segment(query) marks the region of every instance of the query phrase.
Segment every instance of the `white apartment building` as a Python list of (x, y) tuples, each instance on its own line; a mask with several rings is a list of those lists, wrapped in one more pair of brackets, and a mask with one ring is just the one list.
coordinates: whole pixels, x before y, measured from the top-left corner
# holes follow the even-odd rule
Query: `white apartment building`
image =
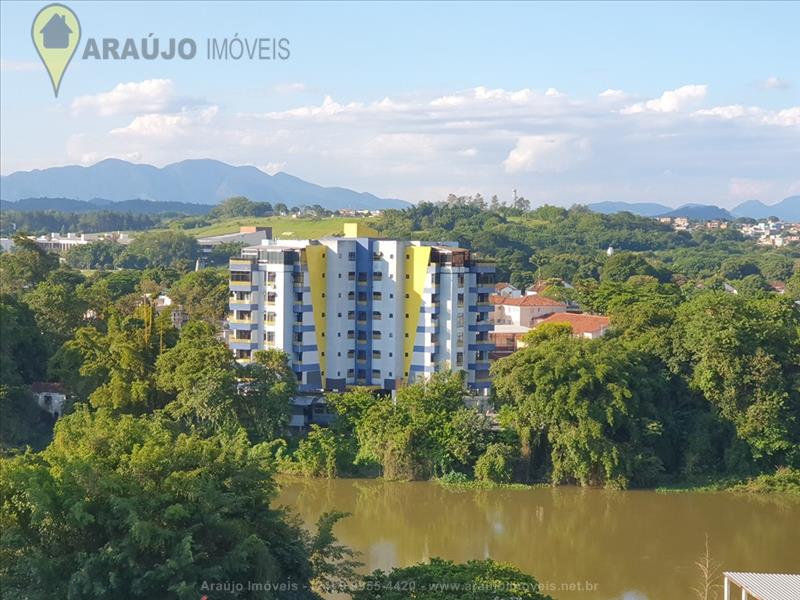
[(467, 385), (474, 394), (489, 394), (490, 310), (489, 296), (494, 290), (494, 265), (474, 259), (469, 251), (455, 244), (385, 239), (361, 224), (347, 223), (342, 237), (331, 237), (318, 240), (268, 240), (257, 246), (245, 248), (239, 258), (230, 259), (230, 286), (229, 345), (239, 362), (249, 362), (255, 350), (270, 348), (286, 351), (302, 391), (341, 390), (357, 385), (393, 390), (440, 370), (461, 369), (467, 373)]

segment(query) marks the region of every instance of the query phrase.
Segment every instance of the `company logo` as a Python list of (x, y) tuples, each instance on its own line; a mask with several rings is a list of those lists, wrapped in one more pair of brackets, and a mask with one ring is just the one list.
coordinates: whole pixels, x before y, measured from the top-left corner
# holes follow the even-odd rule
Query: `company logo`
[(31, 31), (32, 40), (35, 48), (46, 69), (51, 81), (55, 97), (57, 97), (61, 82), (67, 67), (76, 51), (81, 37), (81, 30), (80, 23), (75, 13), (67, 6), (55, 3), (46, 6), (40, 10), (34, 18)]
[[(136, 61), (171, 60), (191, 61), (197, 59), (212, 61), (287, 61), (291, 55), (289, 38), (260, 35), (249, 37), (240, 37), (238, 32), (228, 36), (201, 39), (193, 37), (171, 38), (161, 38), (153, 32), (136, 37), (87, 37), (80, 60), (121, 61), (132, 60)], [(69, 7), (55, 2), (44, 7), (34, 17), (31, 32), (33, 44), (49, 75), (56, 99), (66, 69), (76, 52), (81, 40), (81, 25), (76, 15)]]

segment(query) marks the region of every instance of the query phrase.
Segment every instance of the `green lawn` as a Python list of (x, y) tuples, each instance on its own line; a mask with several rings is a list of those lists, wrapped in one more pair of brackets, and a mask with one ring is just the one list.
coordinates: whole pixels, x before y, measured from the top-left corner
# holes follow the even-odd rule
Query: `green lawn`
[(209, 226), (200, 228), (183, 230), (188, 234), (197, 237), (203, 237), (238, 232), (240, 226), (246, 225), (265, 226), (272, 227), (274, 239), (316, 239), (334, 234), (343, 232), (343, 223), (358, 220), (354, 218), (336, 217), (321, 219), (300, 218), (296, 219), (285, 217), (244, 217), (224, 220)]

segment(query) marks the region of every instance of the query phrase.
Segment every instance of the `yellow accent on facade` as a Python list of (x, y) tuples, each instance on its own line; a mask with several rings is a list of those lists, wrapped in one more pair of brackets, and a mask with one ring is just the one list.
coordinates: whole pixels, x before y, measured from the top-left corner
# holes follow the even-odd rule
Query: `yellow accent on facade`
[(417, 328), (419, 322), (422, 303), (422, 296), (427, 279), (431, 250), (430, 246), (414, 246), (408, 245), (405, 249), (405, 272), (408, 277), (405, 281), (405, 293), (408, 297), (404, 301), (404, 309), (406, 316), (404, 324), (404, 371), (403, 376), (407, 382), (410, 377), (410, 371)]
[(325, 381), (326, 367), (326, 359), (324, 355), (326, 348), (326, 341), (323, 335), (326, 328), (326, 318), (322, 316), (326, 311), (326, 300), (324, 296), (327, 285), (323, 276), (327, 270), (326, 252), (328, 248), (323, 245), (311, 245), (305, 248), (306, 260), (309, 273), (311, 295), (319, 362), (323, 386)]
[(344, 224), (343, 234), (345, 238), (356, 238), (379, 237), (379, 233), (375, 230), (362, 223), (354, 222), (349, 222)]

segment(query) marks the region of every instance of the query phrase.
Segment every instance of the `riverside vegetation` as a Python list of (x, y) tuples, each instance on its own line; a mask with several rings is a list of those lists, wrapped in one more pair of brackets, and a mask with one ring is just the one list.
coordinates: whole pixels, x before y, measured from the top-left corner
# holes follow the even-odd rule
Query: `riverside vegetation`
[[(331, 534), (338, 515), (326, 515), (314, 535), (304, 532), (287, 512), (268, 508), (274, 496), (273, 474), (279, 471), (318, 477), (365, 475), (396, 479), (429, 479), (485, 485), (548, 482), (624, 488), (709, 480), (737, 481), (740, 490), (798, 492), (800, 484), (800, 315), (793, 301), (800, 298), (798, 249), (763, 249), (731, 232), (675, 232), (657, 222), (628, 215), (602, 216), (580, 209), (501, 207), (473, 198), (386, 212), (372, 224), (387, 235), (456, 239), (497, 262), (500, 276), (520, 285), (543, 279), (551, 282), (545, 294), (577, 301), (586, 309), (611, 315), (613, 331), (598, 340), (573, 338), (564, 326), (541, 327), (529, 334), (527, 347), (492, 366), (498, 427), (463, 403), (464, 387), (460, 373), (444, 373), (399, 391), (396, 402), (363, 389), (328, 396), (335, 417), (329, 428), (313, 427), (302, 439), (285, 435), (295, 382), (283, 353), (260, 352), (251, 366), (239, 366), (217, 335), (228, 297), (225, 267), (189, 272), (198, 252), (195, 239), (179, 229), (145, 233), (124, 250), (101, 242), (68, 253), (66, 266), (18, 234), (16, 252), (0, 254), (0, 346), (2, 439), (0, 581), (11, 598), (99, 598), (112, 596), (195, 598), (203, 581), (283, 581), (296, 584), (296, 596), (253, 591), (252, 598), (313, 597), (325, 586), (381, 581), (390, 590), (391, 573), (360, 580), (353, 572), (353, 559)], [(64, 383), (74, 404), (56, 426), (31, 402), (28, 385), (42, 380)], [(423, 585), (427, 578), (523, 578), (490, 562), (463, 566), (441, 562), (411, 572)], [(157, 315), (149, 298), (164, 289), (184, 306), (192, 320), (178, 332), (166, 314)], [(786, 295), (771, 292), (768, 281), (786, 281)], [(722, 291), (724, 282), (737, 286), (738, 295)], [(360, 591), (357, 598), (393, 597)], [(238, 249), (222, 248), (219, 263)]]

